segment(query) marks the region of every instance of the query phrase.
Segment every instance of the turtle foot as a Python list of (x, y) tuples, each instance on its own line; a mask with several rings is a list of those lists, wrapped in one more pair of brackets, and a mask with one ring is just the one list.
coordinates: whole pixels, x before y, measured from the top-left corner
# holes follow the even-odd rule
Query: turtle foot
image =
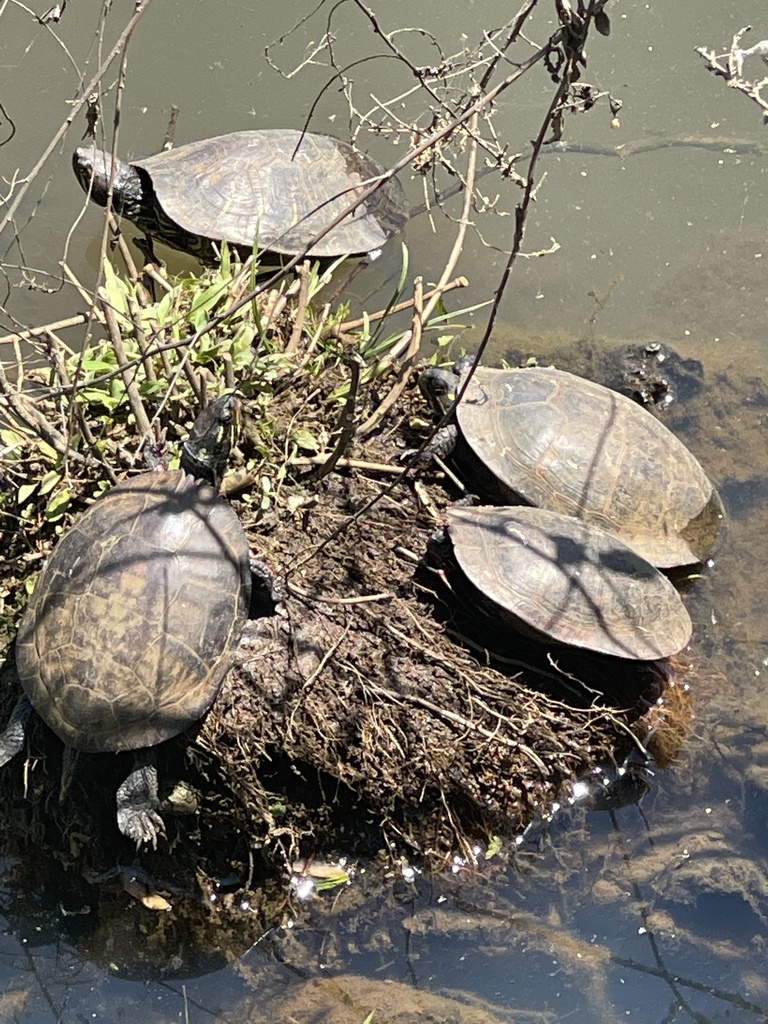
[(163, 820), (155, 810), (150, 808), (132, 808), (128, 810), (119, 810), (117, 816), (118, 826), (123, 835), (135, 842), (137, 849), (141, 846), (151, 844), (156, 850), (158, 838), (165, 835)]
[(156, 850), (158, 837), (165, 835), (163, 820), (157, 810), (159, 803), (157, 788), (157, 771), (154, 765), (140, 762), (117, 790), (117, 822), (121, 833), (136, 843), (137, 848), (143, 844), (151, 844)]
[(23, 749), (26, 726), (31, 713), (32, 707), (28, 697), (23, 696), (17, 703), (12, 712), (7, 726), (0, 736), (0, 767), (4, 765)]
[(284, 614), (284, 604), (286, 592), (283, 582), (274, 573), (268, 564), (252, 552), (249, 553), (249, 564), (252, 586), (249, 618), (258, 618), (264, 615), (268, 616)]

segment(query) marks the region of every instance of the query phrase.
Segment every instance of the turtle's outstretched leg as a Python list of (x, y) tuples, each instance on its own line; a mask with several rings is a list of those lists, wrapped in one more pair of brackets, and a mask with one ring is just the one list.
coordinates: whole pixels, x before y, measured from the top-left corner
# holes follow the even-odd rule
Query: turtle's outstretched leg
[(70, 747), (65, 746), (62, 761), (62, 771), (59, 792), (59, 803), (63, 802), (69, 790), (72, 781), (79, 757), (79, 752)]
[(25, 695), (20, 698), (13, 710), (5, 730), (0, 736), (0, 766), (4, 765), (23, 749), (26, 726), (32, 710), (30, 699)]
[(157, 771), (152, 750), (147, 749), (136, 751), (133, 770), (117, 790), (117, 821), (120, 831), (138, 845), (151, 843), (156, 849), (158, 836), (165, 834), (163, 821), (157, 810), (159, 804)]

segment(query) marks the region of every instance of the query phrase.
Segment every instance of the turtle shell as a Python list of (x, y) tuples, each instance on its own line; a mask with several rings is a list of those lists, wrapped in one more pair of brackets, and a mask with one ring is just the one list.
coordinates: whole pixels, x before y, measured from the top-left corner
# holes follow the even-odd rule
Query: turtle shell
[(704, 561), (712, 552), (725, 514), (718, 494), (695, 457), (673, 433), (639, 405), (608, 388), (569, 373), (551, 368), (501, 370), (477, 367), (456, 414), (464, 439), (513, 499), (574, 516), (611, 532), (656, 566), (671, 567)]
[(533, 629), (561, 643), (627, 659), (653, 660), (674, 654), (686, 646), (693, 632), (690, 618), (674, 586), (657, 569), (609, 533), (586, 522), (545, 509), (521, 506), (448, 509), (448, 530), (458, 564), (471, 582), (489, 599)]
[(35, 709), (66, 745), (90, 752), (129, 750), (154, 745), (186, 729), (209, 709), (230, 665), (247, 616), (250, 597), (249, 549), (247, 539), (234, 510), (208, 485), (181, 471), (146, 473), (120, 483), (84, 512), (54, 548), (23, 616), (17, 640), (16, 659), (21, 682)]
[[(383, 169), (348, 144), (332, 137), (285, 129), (236, 132), (194, 142), (132, 163), (149, 177), (169, 230), (158, 233), (173, 245), (173, 226), (179, 226), (189, 234), (216, 241), (291, 255), (303, 252), (308, 242), (340, 215)], [(406, 221), (406, 209), (402, 188), (393, 178), (322, 238), (309, 252), (310, 257), (332, 257), (376, 252)]]

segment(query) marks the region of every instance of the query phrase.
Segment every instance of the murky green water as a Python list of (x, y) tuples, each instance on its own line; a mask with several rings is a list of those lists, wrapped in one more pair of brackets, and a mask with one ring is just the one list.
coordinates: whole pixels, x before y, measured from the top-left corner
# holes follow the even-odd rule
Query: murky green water
[[(579, 812), (559, 821), (538, 849), (441, 879), (358, 876), (353, 885), (305, 904), (292, 929), (279, 929), (251, 948), (254, 934), (214, 935), (218, 950), (181, 948), (146, 977), (133, 977), (134, 953), (157, 927), (157, 918), (127, 895), (71, 907), (65, 888), (13, 886), (19, 870), (7, 864), (2, 899), (7, 925), (0, 941), (0, 1019), (30, 1024), (46, 1021), (322, 1021), (359, 1024), (375, 1009), (374, 1021), (705, 1021), (754, 1022), (768, 1017), (768, 705), (764, 684), (768, 654), (768, 618), (763, 597), (768, 543), (768, 385), (768, 273), (764, 259), (768, 206), (765, 156), (734, 145), (721, 149), (671, 147), (625, 157), (565, 154), (541, 158), (547, 175), (527, 228), (524, 248), (530, 253), (560, 243), (550, 257), (521, 261), (506, 297), (493, 353), (517, 346), (545, 356), (584, 336), (592, 347), (658, 338), (704, 366), (701, 393), (673, 410), (670, 419), (722, 489), (731, 520), (714, 569), (688, 597), (697, 636), (692, 677), (696, 717), (678, 761), (657, 776), (645, 802), (608, 814)], [(160, 147), (172, 102), (181, 106), (176, 142), (241, 128), (300, 125), (329, 74), (321, 56), (294, 78), (279, 78), (264, 59), (264, 49), (309, 12), (298, 0), (266, 7), (251, 0), (154, 0), (133, 36), (121, 122), (120, 151), (137, 157)], [(721, 48), (750, 20), (753, 43), (768, 35), (764, 0), (657, 3), (626, 0), (612, 7), (613, 34), (590, 42), (586, 77), (625, 102), (617, 132), (604, 108), (569, 122), (567, 138), (601, 148), (660, 135), (763, 141), (759, 109), (706, 72), (694, 46)], [(70, 316), (84, 305), (70, 285), (58, 284), (61, 258), (85, 284), (94, 279), (100, 215), (89, 209), (68, 237), (83, 202), (68, 159), (85, 126), (80, 118), (46, 163), (22, 205), (0, 248), (4, 331)], [(0, 170), (6, 183), (29, 172), (66, 116), (87, 56), (86, 81), (96, 65), (97, 6), (70, 2), (60, 25), (44, 30), (18, 5), (0, 3), (0, 139)], [(465, 9), (395, 1), (373, 6), (386, 25), (429, 25), (449, 55), (509, 15), (499, 0), (477, 0)], [(487, 301), (504, 261), (515, 187), (486, 177), (481, 186), (491, 200), (501, 191), (497, 214), (479, 219), (459, 268), (472, 281), (460, 304)], [(408, 229), (412, 271), (434, 280), (454, 235), (452, 223), (421, 216)], [(406, 73), (384, 57), (354, 69), (357, 108), (409, 88)], [(347, 2), (335, 12), (331, 26), (341, 62), (380, 50), (359, 10)], [(506, 93), (499, 104), (497, 129), (512, 136), (535, 125), (546, 75), (532, 89)], [(270, 52), (286, 72), (305, 59), (332, 12), (326, 8)], [(346, 134), (347, 102), (331, 87), (318, 105), (313, 128)], [(400, 270), (396, 246), (353, 285), (362, 303)], [(426, 36), (412, 36), (406, 44), (416, 61), (437, 61)], [(113, 6), (104, 48), (110, 48), (131, 13)], [(369, 138), (364, 146), (385, 163), (397, 158), (385, 139)], [(486, 313), (464, 317), (476, 338)], [(404, 181), (415, 204), (422, 198), (418, 181)]]

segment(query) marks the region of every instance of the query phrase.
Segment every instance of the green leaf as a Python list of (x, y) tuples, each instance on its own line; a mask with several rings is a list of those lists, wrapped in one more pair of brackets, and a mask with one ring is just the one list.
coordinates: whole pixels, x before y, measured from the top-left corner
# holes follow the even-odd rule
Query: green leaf
[[(171, 314), (174, 308), (176, 297), (175, 292), (167, 292), (155, 306), (154, 317), (159, 328), (162, 329), (171, 318)], [(154, 319), (150, 315), (149, 320)]]
[(106, 347), (103, 343), (89, 348), (84, 351), (82, 356), (73, 357), (69, 362), (74, 368), (77, 364), (86, 375), (102, 373), (114, 369), (117, 364), (115, 353), (111, 347)]
[(153, 395), (166, 392), (168, 386), (167, 381), (161, 380), (150, 381), (145, 379), (139, 384), (139, 392), (142, 397), (152, 397)]
[(108, 397), (108, 392), (104, 389), (83, 386), (78, 389), (78, 397), (84, 405), (99, 404)]
[(19, 505), (24, 505), (37, 488), (38, 484), (36, 483), (31, 483), (27, 484), (24, 484), (19, 487), (17, 493), (17, 501)]
[(227, 278), (231, 277), (231, 257), (229, 245), (226, 240), (223, 240), (221, 244), (220, 253), (220, 269), (222, 276)]
[(400, 277), (397, 284), (396, 293), (392, 300), (392, 304), (396, 304), (399, 297), (402, 293), (408, 279), (409, 263), (409, 250), (404, 241), (401, 245), (402, 263)]
[(94, 492), (94, 496), (96, 499), (111, 489), (112, 485), (110, 483), (107, 479), (103, 479), (97, 483)]
[(327, 891), (348, 884), (350, 880), (349, 874), (340, 867), (338, 873), (332, 877), (328, 877), (315, 881), (315, 887), (318, 892)]
[(110, 391), (86, 387), (79, 389), (78, 393), (80, 398), (90, 405), (100, 405), (106, 408), (108, 412), (113, 412), (118, 406), (122, 400), (123, 396), (123, 386), (121, 381), (116, 380), (109, 383)]
[(71, 493), (68, 488), (63, 488), (51, 498), (45, 511), (45, 517), (47, 521), (52, 522), (61, 518), (66, 511), (71, 501)]
[(42, 496), (51, 492), (61, 480), (62, 476), (60, 472), (56, 471), (51, 471), (44, 476), (39, 485), (40, 489), (39, 493)]
[(320, 451), (320, 446), (318, 440), (308, 429), (302, 427), (293, 432), (292, 439), (299, 448), (311, 452), (316, 453)]
[(39, 441), (38, 444), (40, 453), (47, 459), (53, 462), (57, 462), (59, 458), (58, 454), (54, 448), (45, 441)]
[(232, 339), (232, 351), (235, 355), (244, 357), (250, 363), (253, 359), (252, 345), (257, 333), (253, 325), (246, 323), (241, 323), (236, 329)]
[(193, 307), (190, 311), (189, 318), (195, 330), (199, 330), (211, 317), (211, 312), (219, 302), (224, 295), (225, 291), (221, 283), (216, 283), (203, 291), (196, 300)]
[(103, 261), (104, 276), (104, 289), (110, 305), (116, 313), (120, 328), (131, 331), (133, 327), (128, 304), (129, 289), (125, 281), (116, 274), (111, 264), (107, 259)]
[(362, 348), (366, 342), (370, 340), (371, 335), (369, 314), (364, 309), (362, 314), (363, 324), (358, 333), (360, 337), (360, 347)]
[(502, 842), (499, 836), (492, 836), (485, 854), (485, 859), (489, 860), (497, 854), (499, 853), (502, 847)]
[(3, 454), (8, 455), (16, 448), (24, 445), (25, 439), (22, 435), (11, 429), (0, 429), (0, 440), (6, 448)]

